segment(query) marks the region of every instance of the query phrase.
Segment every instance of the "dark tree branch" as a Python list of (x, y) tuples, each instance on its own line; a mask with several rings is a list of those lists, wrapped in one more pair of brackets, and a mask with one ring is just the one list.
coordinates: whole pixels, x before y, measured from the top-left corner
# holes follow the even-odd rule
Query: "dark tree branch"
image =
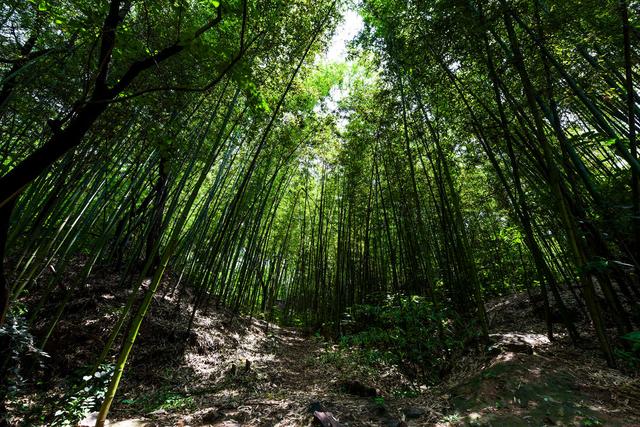
[(105, 100), (112, 99), (126, 89), (140, 73), (172, 57), (186, 49), (188, 45), (221, 22), (222, 19), (221, 8), (219, 7), (215, 18), (211, 20), (197, 30), (192, 37), (183, 42), (177, 42), (163, 49), (157, 53), (137, 61), (133, 63), (118, 82), (112, 88), (108, 90), (108, 96), (105, 97)]
[[(249, 43), (245, 44), (247, 17), (247, 0), (243, 1), (243, 15), (240, 42), (240, 48), (237, 54), (225, 67), (217, 77), (204, 86), (198, 88), (174, 86), (165, 86), (145, 89), (130, 95), (116, 99), (107, 100), (103, 101), (109, 103), (121, 102), (149, 93), (164, 91), (183, 92), (205, 92), (209, 90), (219, 83), (236, 64), (241, 60), (252, 45), (262, 36), (262, 32), (251, 39)], [(123, 91), (139, 73), (164, 60), (174, 55), (184, 49), (186, 44), (190, 43), (205, 32), (212, 28), (221, 21), (221, 8), (218, 8), (218, 13), (217, 17), (196, 31), (195, 36), (189, 39), (186, 43), (174, 45), (166, 48), (154, 56), (146, 58), (133, 64), (123, 77), (119, 83), (114, 86), (112, 90), (117, 92), (115, 96)], [(175, 50), (178, 46), (182, 49), (168, 56), (169, 52)]]
[(240, 52), (234, 57), (232, 61), (228, 63), (217, 77), (202, 87), (165, 86), (153, 88), (144, 89), (135, 93), (119, 98), (103, 102), (114, 103), (126, 101), (146, 94), (164, 91), (171, 92), (179, 92), (202, 93), (211, 89), (217, 85), (233, 68), (243, 57), (250, 47), (263, 33), (260, 33), (246, 45), (246, 50)]
[(116, 37), (116, 31), (123, 18), (120, 10), (121, 0), (111, 0), (108, 13), (106, 17), (103, 25), (100, 49), (98, 60), (98, 71), (95, 84), (95, 93), (102, 95), (106, 89), (106, 82), (108, 77), (109, 67), (112, 57), (113, 48), (115, 47)]

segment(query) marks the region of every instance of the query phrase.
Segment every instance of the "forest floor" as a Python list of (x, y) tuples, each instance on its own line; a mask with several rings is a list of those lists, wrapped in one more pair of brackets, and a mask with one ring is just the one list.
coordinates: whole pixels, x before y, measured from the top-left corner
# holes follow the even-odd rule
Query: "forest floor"
[[(173, 296), (159, 294), (144, 324), (110, 416), (112, 427), (166, 426), (299, 426), (314, 425), (314, 411), (329, 412), (344, 426), (446, 426), (471, 425), (502, 426), (586, 426), (601, 425), (640, 426), (640, 380), (636, 376), (608, 368), (594, 347), (586, 342), (581, 349), (573, 348), (561, 334), (551, 343), (545, 337), (543, 323), (532, 314), (526, 295), (520, 294), (492, 301), (487, 307), (492, 326), (493, 347), (488, 351), (472, 351), (458, 361), (444, 382), (430, 388), (415, 382), (393, 367), (370, 363), (354, 352), (315, 336), (305, 335), (300, 329), (279, 327), (259, 319), (237, 316), (222, 309), (196, 313), (191, 331), (187, 327), (191, 312), (187, 305), (177, 310)], [(101, 292), (93, 290), (70, 304), (47, 348), (51, 355), (48, 370), (50, 390), (67, 388), (71, 372), (79, 366), (87, 365), (95, 350), (103, 344), (115, 319), (114, 302), (122, 302), (126, 296), (108, 291), (114, 287), (107, 277)], [(32, 396), (14, 404), (24, 407), (40, 397)], [(91, 425), (90, 415), (82, 424)]]

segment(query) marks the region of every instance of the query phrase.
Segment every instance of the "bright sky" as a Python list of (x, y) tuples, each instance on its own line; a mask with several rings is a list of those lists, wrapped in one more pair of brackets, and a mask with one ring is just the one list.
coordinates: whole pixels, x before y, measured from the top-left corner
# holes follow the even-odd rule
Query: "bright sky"
[(364, 26), (361, 16), (355, 10), (347, 10), (344, 15), (344, 20), (338, 27), (332, 39), (326, 55), (326, 60), (329, 62), (340, 62), (346, 60), (347, 52), (347, 43), (353, 39)]
[[(364, 23), (360, 15), (355, 10), (349, 9), (344, 12), (342, 21), (337, 27), (326, 52), (323, 56), (319, 56), (315, 59), (326, 63), (339, 62), (343, 62), (347, 61), (347, 44), (354, 39), (357, 35), (364, 27)], [(328, 113), (333, 115), (338, 109), (338, 102), (346, 95), (348, 91), (334, 86), (330, 91), (329, 96), (323, 101)], [(345, 117), (338, 117), (338, 126), (341, 130), (345, 128), (348, 121)], [(313, 110), (318, 114), (321, 110), (321, 103), (318, 103)]]

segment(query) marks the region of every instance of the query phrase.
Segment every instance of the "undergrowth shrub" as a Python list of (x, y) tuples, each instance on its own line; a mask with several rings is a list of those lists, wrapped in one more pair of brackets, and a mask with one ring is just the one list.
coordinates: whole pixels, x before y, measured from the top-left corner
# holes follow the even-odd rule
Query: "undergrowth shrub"
[(16, 412), (22, 413), (26, 409), (18, 403), (25, 392), (29, 383), (27, 379), (35, 376), (34, 372), (44, 368), (43, 360), (50, 356), (35, 345), (34, 336), (30, 333), (28, 324), (23, 315), (25, 314), (22, 306), (16, 305), (15, 309), (7, 318), (6, 322), (0, 328), (0, 426), (5, 421), (9, 426), (9, 415), (6, 411), (6, 404), (18, 405)]
[(29, 329), (28, 324), (24, 318), (18, 315), (13, 316), (8, 316), (6, 323), (0, 328), (0, 344), (3, 348), (0, 352), (0, 372), (2, 376), (2, 380), (0, 386), (2, 388), (0, 392), (4, 398), (10, 399), (19, 396), (26, 384), (25, 377), (30, 375), (28, 371), (42, 367), (43, 359), (49, 357), (47, 353), (38, 348), (34, 342), (34, 338)]
[(114, 366), (111, 364), (103, 364), (91, 375), (84, 375), (80, 378), (72, 378), (71, 392), (63, 397), (61, 404), (54, 414), (54, 418), (50, 425), (53, 427), (66, 427), (76, 425), (78, 421), (89, 415), (92, 411), (97, 410), (104, 399), (109, 384), (114, 371)]
[(477, 329), (472, 325), (462, 326), (462, 320), (450, 310), (436, 311), (431, 303), (427, 302), (423, 297), (397, 295), (388, 297), (382, 305), (357, 305), (352, 307), (347, 314), (347, 321), (343, 323), (342, 345), (363, 350), (369, 362), (381, 361), (394, 364), (410, 377), (428, 382), (435, 382), (450, 370), (451, 363), (464, 349), (464, 343), (477, 335)]
[(627, 349), (618, 348), (616, 351), (617, 356), (625, 362), (630, 368), (635, 369), (640, 369), (640, 331), (634, 331), (620, 337), (627, 342)]

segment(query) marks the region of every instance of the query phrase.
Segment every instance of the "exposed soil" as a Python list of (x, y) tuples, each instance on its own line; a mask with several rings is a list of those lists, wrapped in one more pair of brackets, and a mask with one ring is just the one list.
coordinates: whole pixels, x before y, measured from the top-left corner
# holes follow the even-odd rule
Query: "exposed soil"
[[(305, 426), (314, 423), (313, 411), (330, 412), (343, 426), (415, 426), (432, 425), (543, 426), (640, 425), (640, 382), (635, 374), (607, 368), (593, 344), (586, 340), (581, 349), (573, 348), (561, 332), (551, 344), (544, 334), (544, 324), (532, 314), (526, 295), (517, 295), (493, 301), (487, 305), (495, 344), (487, 351), (472, 351), (458, 362), (445, 382), (431, 388), (414, 382), (392, 367), (368, 362), (356, 353), (350, 353), (317, 336), (307, 336), (299, 329), (279, 327), (260, 319), (236, 316), (222, 308), (196, 313), (192, 329), (188, 330), (192, 307), (184, 303), (176, 310), (177, 292), (160, 292), (144, 324), (110, 416), (113, 426)], [(117, 277), (102, 273), (102, 279), (69, 305), (46, 348), (52, 356), (45, 367), (49, 378), (43, 391), (35, 391), (14, 404), (10, 409), (33, 407), (40, 401), (50, 400), (68, 385), (80, 368), (91, 364), (96, 352), (105, 342), (117, 316), (117, 309), (126, 299), (127, 291), (117, 291)], [(33, 419), (26, 420), (17, 414), (15, 424), (38, 425)], [(54, 310), (53, 306), (43, 308), (44, 312)], [(47, 326), (36, 324), (39, 331)]]

